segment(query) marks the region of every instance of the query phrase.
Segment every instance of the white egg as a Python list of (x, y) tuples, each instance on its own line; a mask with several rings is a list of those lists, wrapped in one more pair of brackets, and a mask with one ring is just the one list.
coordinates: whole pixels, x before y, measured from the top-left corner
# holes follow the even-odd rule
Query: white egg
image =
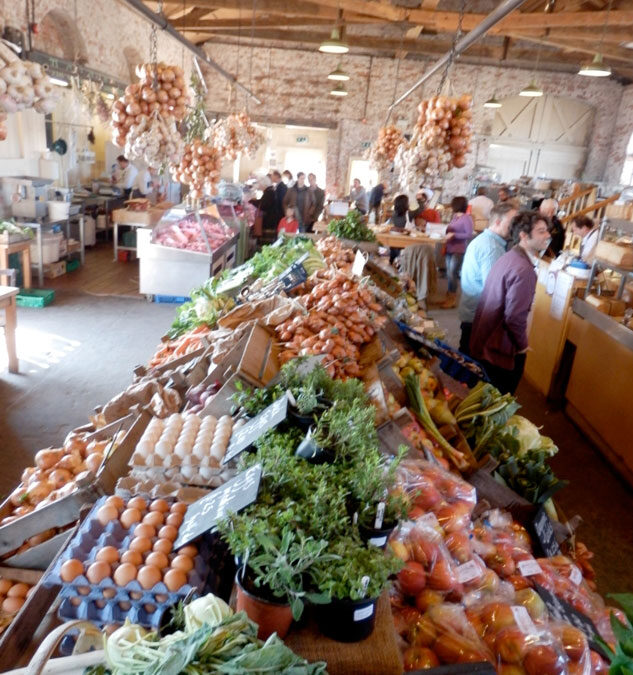
[(181, 460), (181, 465), (184, 466), (190, 466), (194, 464), (193, 458), (191, 454), (186, 454)]
[(185, 446), (181, 443), (179, 443), (174, 450), (174, 455), (181, 459), (187, 455), (188, 454)]
[(177, 465), (178, 461), (178, 458), (172, 454), (168, 454), (163, 460), (163, 466), (167, 468)]
[(193, 479), (197, 472), (195, 468), (191, 466), (183, 466), (181, 470), (181, 475), (185, 478), (183, 479), (189, 480)]
[(213, 474), (213, 470), (210, 468), (206, 467), (202, 467), (199, 469), (199, 473), (203, 480), (210, 480)]
[(200, 463), (200, 467), (209, 467), (210, 465), (211, 459), (209, 455), (207, 455), (201, 459)]
[(196, 445), (193, 449), (191, 456), (199, 462), (203, 460), (208, 456), (208, 452), (206, 448), (202, 446)]
[(155, 448), (155, 452), (159, 457), (164, 457), (171, 453), (172, 447), (171, 443), (165, 440), (161, 440), (156, 444)]

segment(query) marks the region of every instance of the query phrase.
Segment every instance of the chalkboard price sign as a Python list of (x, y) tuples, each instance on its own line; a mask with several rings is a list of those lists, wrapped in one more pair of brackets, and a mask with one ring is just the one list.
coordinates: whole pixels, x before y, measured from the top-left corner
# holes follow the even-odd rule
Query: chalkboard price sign
[(262, 471), (261, 465), (257, 464), (242, 472), (226, 483), (192, 504), (188, 508), (182, 524), (179, 529), (178, 537), (174, 544), (174, 549), (180, 548), (215, 527), (217, 523), (230, 513), (239, 511), (254, 502), (257, 497)]
[(424, 670), (411, 671), (410, 675), (496, 675), (496, 671), (492, 664), (488, 662), (480, 662), (476, 663), (467, 663), (446, 665)]
[(287, 412), (288, 399), (286, 394), (285, 394), (269, 406), (255, 417), (233, 431), (228, 448), (223, 459), (222, 463), (225, 464), (235, 457), (252, 444), (256, 440), (267, 431), (275, 427), (286, 418)]
[(278, 282), (282, 284), (285, 291), (291, 290), (307, 280), (307, 272), (302, 263), (310, 254), (305, 253), (284, 271), (278, 276)]
[(533, 529), (542, 551), (547, 558), (561, 554), (561, 550), (555, 535), (552, 523), (544, 508), (540, 506), (533, 520)]

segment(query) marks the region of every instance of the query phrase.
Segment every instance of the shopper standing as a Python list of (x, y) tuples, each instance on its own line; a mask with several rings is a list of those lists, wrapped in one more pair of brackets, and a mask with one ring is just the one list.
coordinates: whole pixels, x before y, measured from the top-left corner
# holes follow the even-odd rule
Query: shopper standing
[(446, 260), (448, 283), (448, 291), (446, 301), (442, 304), (442, 308), (452, 308), (456, 306), (457, 291), (459, 283), (459, 276), (467, 244), (473, 233), (473, 222), (471, 216), (467, 214), (468, 202), (465, 196), (454, 197), (451, 203), (451, 208), (453, 212), (453, 217), (447, 229)]
[(486, 280), (474, 318), (470, 343), (470, 354), (482, 363), (492, 383), (503, 393), (514, 393), (523, 374), (528, 346), (527, 324), (529, 311), (533, 301), (537, 278), (536, 269), (539, 257), (548, 247), (550, 240), (548, 223), (540, 213), (532, 211), (521, 213), (514, 218), (511, 229), (513, 248), (495, 262)]
[(502, 203), (508, 201), (511, 197), (510, 190), (505, 186), (501, 186), (498, 190), (498, 203)]
[(276, 222), (278, 223), (284, 215), (283, 202), (287, 192), (287, 185), (283, 182), (281, 173), (277, 170), (273, 170), (271, 178), (274, 190), (275, 198), (275, 210)]
[(274, 242), (277, 225), (279, 221), (277, 218), (277, 210), (275, 192), (270, 180), (266, 175), (258, 180), (255, 187), (263, 193), (259, 199), (252, 199), (248, 201), (258, 209), (257, 217), (261, 218), (261, 233), (255, 236), (261, 236), (265, 242)]
[(284, 213), (289, 206), (294, 208), (296, 217), (299, 222), (301, 232), (305, 232), (306, 224), (311, 222), (312, 215), (314, 207), (314, 199), (313, 195), (305, 183), (305, 174), (302, 172), (298, 172), (296, 184), (289, 188), (283, 201)]
[(284, 170), (282, 174), (282, 179), (288, 188), (292, 187), (295, 183), (293, 179), (293, 174), (288, 170)]
[(460, 351), (465, 354), (469, 354), (469, 347), (472, 325), (479, 300), (484, 288), (484, 284), (493, 265), (506, 252), (512, 221), (518, 212), (509, 202), (495, 204), (490, 212), (489, 227), (469, 243), (465, 253), (461, 273), (461, 295), (458, 311), (461, 327)]
[(368, 206), (369, 212), (374, 212), (374, 222), (379, 225), (380, 221), (380, 209), (383, 198), (384, 197), (385, 189), (384, 183), (380, 182), (371, 189), (368, 200)]
[(307, 231), (312, 233), (314, 224), (319, 218), (323, 210), (325, 198), (325, 191), (318, 186), (316, 175), (313, 173), (308, 174), (309, 189), (312, 194), (314, 203), (313, 210), (311, 216), (310, 221), (307, 225)]
[(551, 242), (545, 254), (552, 257), (557, 257), (564, 247), (565, 241), (565, 230), (563, 224), (558, 218), (556, 214), (558, 210), (558, 202), (554, 199), (544, 199), (539, 206), (539, 213), (548, 220), (550, 226)]
[(367, 214), (369, 202), (367, 193), (365, 189), (358, 178), (353, 179), (353, 185), (348, 196), (348, 200), (355, 202), (356, 208), (363, 215)]
[(418, 206), (415, 210), (411, 211), (411, 216), (413, 220), (415, 220), (417, 226), (419, 220), (426, 224), (427, 222), (441, 224), (441, 218), (439, 212), (435, 209), (428, 206), (433, 193), (431, 189), (425, 188), (419, 191), (416, 195), (416, 199)]
[(477, 231), (483, 231), (488, 225), (490, 219), (490, 215), (494, 204), (493, 200), (488, 197), (486, 193), (486, 188), (481, 187), (477, 189), (477, 195), (471, 199), (469, 203), (471, 216), (473, 220), (475, 229)]

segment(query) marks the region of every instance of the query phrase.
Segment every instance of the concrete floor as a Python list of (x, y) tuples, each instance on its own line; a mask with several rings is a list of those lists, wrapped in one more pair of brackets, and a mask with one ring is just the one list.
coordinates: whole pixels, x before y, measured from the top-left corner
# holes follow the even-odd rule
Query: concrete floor
[[(86, 423), (93, 407), (104, 403), (130, 383), (134, 366), (148, 361), (162, 335), (173, 319), (175, 306), (149, 303), (137, 297), (97, 296), (71, 290), (66, 282), (58, 288), (55, 303), (44, 309), (18, 309), (18, 347), (21, 369), (19, 376), (6, 372), (5, 352), (0, 346), (0, 455), (2, 462), (0, 477), (0, 494), (9, 492), (16, 484), (23, 469), (39, 449), (60, 443), (69, 429)], [(568, 517), (578, 513), (584, 518), (577, 537), (594, 551), (599, 587), (602, 593), (633, 591), (633, 491), (624, 484), (594, 448), (560, 411), (550, 410), (545, 400), (524, 382), (518, 392), (524, 415), (543, 427), (543, 433), (552, 437), (561, 450), (552, 464), (559, 477), (570, 479), (570, 485), (557, 495), (557, 500)], [(458, 344), (459, 326), (455, 310), (433, 310), (432, 314), (447, 331), (447, 342)], [(131, 268), (119, 263), (122, 275), (130, 276)]]

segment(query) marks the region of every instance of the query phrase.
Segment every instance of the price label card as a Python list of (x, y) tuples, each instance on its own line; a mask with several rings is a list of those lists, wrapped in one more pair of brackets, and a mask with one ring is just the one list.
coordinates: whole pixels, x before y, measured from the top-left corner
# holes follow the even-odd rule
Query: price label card
[(537, 512), (532, 523), (534, 532), (544, 555), (548, 557), (556, 556), (561, 554), (561, 550), (555, 535), (552, 523), (547, 513), (543, 507), (540, 507)]
[(363, 271), (366, 264), (367, 260), (359, 249), (356, 253), (354, 261), (352, 268), (352, 275), (358, 277), (362, 276)]
[(521, 574), (526, 577), (535, 575), (542, 574), (542, 570), (538, 563), (534, 560), (527, 560), (523, 561), (519, 561), (517, 565)]
[(571, 569), (571, 572), (569, 577), (572, 582), (576, 585), (580, 585), (583, 579), (582, 574), (580, 570), (577, 566), (573, 565)]
[(430, 512), (416, 519), (416, 522), (427, 526), (434, 529), (440, 527), (439, 522), (436, 516), (433, 512)]
[(310, 255), (306, 253), (303, 255), (283, 272), (279, 275), (278, 280), (283, 286), (286, 291), (292, 290), (294, 288), (307, 280), (307, 272), (302, 263)]
[(456, 572), (457, 578), (460, 583), (465, 583), (481, 577), (483, 573), (483, 571), (479, 565), (473, 560), (461, 565), (456, 568)]
[(522, 606), (512, 606), (511, 610), (517, 625), (520, 631), (527, 635), (532, 635), (537, 633), (536, 628), (526, 608)]
[(178, 531), (178, 537), (174, 544), (175, 550), (189, 543), (201, 535), (215, 527), (217, 523), (230, 513), (239, 511), (254, 502), (257, 497), (262, 471), (261, 465), (257, 464), (240, 474), (202, 498), (190, 505), (186, 512), (183, 522)]
[(285, 394), (269, 406), (255, 417), (243, 425), (233, 431), (228, 448), (221, 464), (225, 464), (238, 455), (262, 435), (267, 431), (273, 428), (286, 418), (287, 412), (288, 399), (286, 394)]

